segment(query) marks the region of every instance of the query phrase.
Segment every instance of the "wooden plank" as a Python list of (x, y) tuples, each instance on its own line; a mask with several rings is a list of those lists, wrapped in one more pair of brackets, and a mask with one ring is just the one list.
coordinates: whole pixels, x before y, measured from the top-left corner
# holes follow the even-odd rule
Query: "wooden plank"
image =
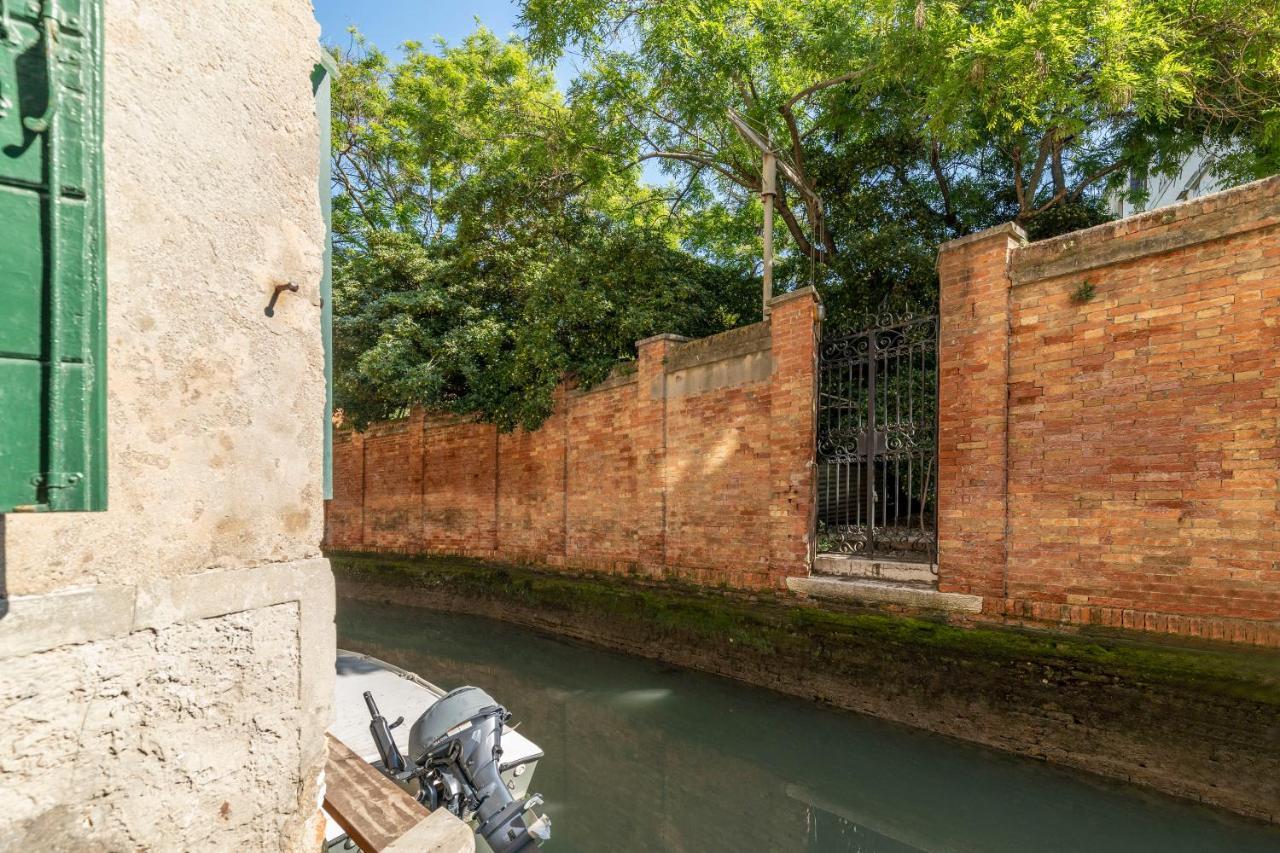
[(324, 808), (364, 853), (381, 853), (431, 815), (425, 807), (341, 742), (327, 735), (328, 752), (325, 774)]

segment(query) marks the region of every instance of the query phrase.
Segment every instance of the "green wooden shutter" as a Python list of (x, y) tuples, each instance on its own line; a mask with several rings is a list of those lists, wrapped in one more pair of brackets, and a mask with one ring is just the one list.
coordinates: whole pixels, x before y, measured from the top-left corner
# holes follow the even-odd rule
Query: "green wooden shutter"
[(105, 431), (105, 282), (104, 278), (101, 133), (101, 0), (0, 0), (0, 512), (23, 510), (101, 510), (106, 508)]

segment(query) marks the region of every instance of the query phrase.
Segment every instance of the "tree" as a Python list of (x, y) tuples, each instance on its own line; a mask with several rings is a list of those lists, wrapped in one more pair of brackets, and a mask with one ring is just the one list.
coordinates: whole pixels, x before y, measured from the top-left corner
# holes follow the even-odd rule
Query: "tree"
[(357, 37), (333, 89), (336, 405), (357, 425), (398, 414), (415, 405), (485, 417), (505, 428), (537, 426), (552, 409), (555, 387), (565, 376), (590, 385), (634, 353), (634, 340), (662, 330), (703, 336), (736, 325), (754, 305), (755, 288), (747, 265), (710, 262), (680, 249), (680, 237), (661, 197), (639, 185), (634, 170), (617, 169), (609, 156), (618, 144), (595, 118), (564, 103), (547, 66), (532, 61), (521, 43), (501, 41), (482, 28), (458, 46), (406, 44), (402, 61), (395, 62)]
[[(1228, 181), (1257, 177), (1280, 170), (1280, 8), (1271, 0), (770, 0), (669, 3), (652, 0), (523, 0), (523, 14), (535, 56), (550, 58), (573, 46), (589, 59), (573, 96), (626, 142), (619, 159), (664, 161), (673, 175), (704, 191), (680, 195), (681, 204), (705, 203), (718, 223), (738, 220), (760, 188), (759, 155), (741, 141), (726, 117), (731, 108), (771, 140), (793, 171), (773, 203), (792, 245), (791, 276), (818, 278), (836, 318), (898, 300), (926, 300), (933, 285), (932, 262), (937, 242), (1012, 218), (1041, 237), (1101, 221), (1103, 193), (1127, 193), (1126, 174), (1135, 171), (1172, 172), (1198, 146), (1231, 152), (1218, 165)], [(804, 189), (817, 194), (825, 209), (804, 205)]]

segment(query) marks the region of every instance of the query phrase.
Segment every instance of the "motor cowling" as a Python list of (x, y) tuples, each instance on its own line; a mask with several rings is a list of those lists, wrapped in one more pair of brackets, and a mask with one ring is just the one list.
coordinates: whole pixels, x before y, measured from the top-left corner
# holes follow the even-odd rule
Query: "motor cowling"
[(510, 716), (504, 707), (482, 689), (468, 686), (451, 691), (420, 716), (410, 729), (408, 744), (411, 761), (420, 769), (420, 799), (431, 808), (443, 806), (464, 820), (475, 814), (478, 832), (496, 853), (515, 853), (532, 850), (550, 835), (547, 818), (532, 813), (538, 797), (515, 798), (501, 778), (501, 738), (504, 725)]

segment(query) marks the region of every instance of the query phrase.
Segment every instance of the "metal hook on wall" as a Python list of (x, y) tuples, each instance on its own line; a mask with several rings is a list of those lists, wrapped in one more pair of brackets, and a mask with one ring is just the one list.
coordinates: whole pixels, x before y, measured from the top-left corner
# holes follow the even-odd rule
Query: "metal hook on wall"
[(294, 283), (290, 282), (276, 285), (273, 292), (270, 300), (264, 311), (266, 317), (273, 317), (275, 312), (275, 305), (282, 291), (298, 292), (299, 286)]

